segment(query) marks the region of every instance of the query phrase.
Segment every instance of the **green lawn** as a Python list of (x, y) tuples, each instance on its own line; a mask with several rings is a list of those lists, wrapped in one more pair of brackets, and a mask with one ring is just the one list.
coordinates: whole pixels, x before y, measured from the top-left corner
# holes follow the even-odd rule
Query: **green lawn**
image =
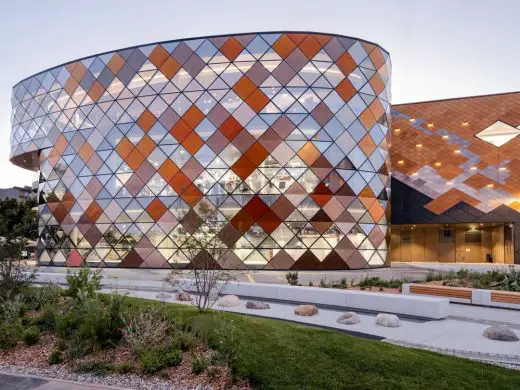
[[(210, 330), (222, 319), (232, 321), (237, 330), (237, 370), (258, 388), (265, 389), (484, 389), (520, 389), (520, 372), (458, 358), (425, 351), (400, 347), (376, 341), (359, 338), (335, 331), (316, 328), (280, 321), (227, 313), (209, 313), (201, 315), (193, 308), (181, 305), (167, 304), (167, 314), (197, 329)], [(151, 303), (145, 300), (130, 298), (130, 304), (137, 306)]]

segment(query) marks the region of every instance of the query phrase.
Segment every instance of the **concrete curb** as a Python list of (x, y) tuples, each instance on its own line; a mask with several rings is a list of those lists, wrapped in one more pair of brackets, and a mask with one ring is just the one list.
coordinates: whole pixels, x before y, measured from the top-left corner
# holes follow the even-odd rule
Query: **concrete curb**
[(429, 346), (424, 344), (388, 339), (381, 340), (388, 343), (405, 347), (423, 349), (440, 353), (453, 355), (461, 357), (471, 358), (494, 361), (501, 363), (520, 365), (520, 355), (510, 354), (498, 354), (474, 351), (463, 350), (447, 348), (440, 348)]

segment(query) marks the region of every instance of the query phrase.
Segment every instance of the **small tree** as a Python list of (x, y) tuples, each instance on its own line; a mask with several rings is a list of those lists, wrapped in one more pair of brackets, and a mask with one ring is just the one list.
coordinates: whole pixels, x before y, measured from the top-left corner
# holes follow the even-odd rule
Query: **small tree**
[[(191, 234), (185, 227), (178, 228), (175, 239), (182, 243), (180, 249), (188, 261), (188, 277), (193, 284), (196, 295), (192, 303), (202, 313), (212, 308), (218, 296), (223, 290), (228, 282), (233, 279), (232, 275), (223, 269), (218, 260), (222, 258), (228, 249), (224, 242), (226, 240), (224, 232), (220, 229), (225, 222), (219, 221), (217, 212), (207, 201), (201, 201), (197, 206), (197, 215), (192, 214), (194, 221), (194, 230)], [(181, 270), (175, 270), (170, 273), (166, 280), (176, 289), (186, 292), (187, 287), (182, 280), (186, 273)]]
[(29, 268), (21, 258), (21, 253), (25, 245), (24, 239), (7, 239), (5, 242), (0, 244), (0, 299), (4, 300), (14, 296), (30, 285), (36, 277), (36, 271), (32, 269), (29, 273)]

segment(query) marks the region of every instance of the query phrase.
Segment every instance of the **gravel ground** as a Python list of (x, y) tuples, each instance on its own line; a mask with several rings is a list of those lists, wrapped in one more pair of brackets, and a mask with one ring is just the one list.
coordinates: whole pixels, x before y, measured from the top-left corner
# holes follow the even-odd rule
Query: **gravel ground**
[(155, 390), (212, 390), (212, 387), (206, 387), (198, 386), (194, 387), (174, 386), (170, 382), (154, 377), (145, 378), (132, 374), (126, 374), (122, 375), (116, 374), (109, 374), (102, 377), (89, 374), (84, 374), (68, 373), (58, 367), (39, 368), (0, 364), (0, 371), (10, 373), (34, 375), (44, 377), (88, 383), (132, 389)]

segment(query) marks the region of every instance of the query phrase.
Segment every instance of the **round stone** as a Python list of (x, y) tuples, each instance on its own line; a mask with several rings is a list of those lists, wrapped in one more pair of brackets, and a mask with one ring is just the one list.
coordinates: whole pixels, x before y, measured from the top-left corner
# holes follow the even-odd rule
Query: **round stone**
[(220, 298), (217, 302), (217, 306), (224, 307), (232, 307), (239, 306), (240, 304), (240, 300), (237, 296), (233, 295), (225, 295)]
[(269, 309), (270, 307), (270, 305), (268, 303), (255, 301), (248, 301), (246, 304), (246, 308), (250, 309), (261, 310)]
[(376, 324), (382, 326), (395, 328), (400, 326), (400, 322), (398, 316), (391, 314), (383, 313), (379, 313), (376, 317)]
[(351, 325), (360, 323), (360, 319), (358, 315), (354, 312), (347, 312), (343, 314), (337, 319), (338, 323), (346, 325)]
[(296, 315), (305, 316), (312, 316), (317, 315), (319, 311), (317, 307), (313, 305), (300, 305), (296, 307), (295, 312)]
[(483, 333), (483, 336), (491, 340), (512, 342), (519, 341), (518, 337), (511, 327), (504, 325), (493, 325), (493, 326), (486, 328)]

